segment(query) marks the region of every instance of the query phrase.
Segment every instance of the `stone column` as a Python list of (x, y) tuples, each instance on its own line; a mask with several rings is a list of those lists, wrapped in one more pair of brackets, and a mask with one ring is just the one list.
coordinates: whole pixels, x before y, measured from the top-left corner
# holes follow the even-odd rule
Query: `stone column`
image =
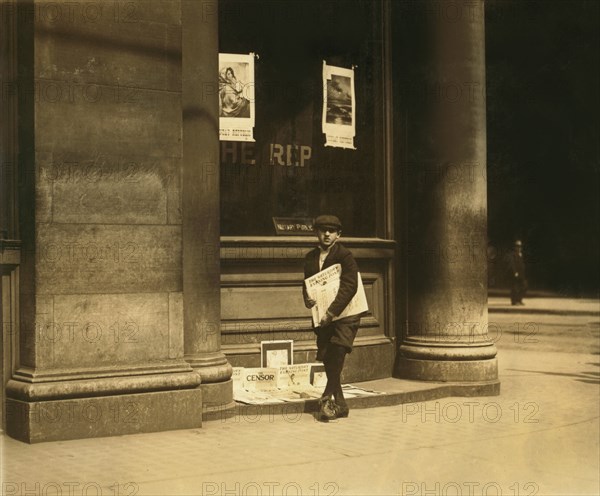
[(181, 87), (181, 1), (144, 0), (128, 2), (48, 2), (37, 0), (18, 3), (18, 18), (19, 212), (22, 251), (18, 285), (20, 294), (14, 369), (7, 384), (6, 424), (9, 435), (28, 442), (34, 442), (199, 427), (202, 423), (202, 393), (199, 374), (184, 360), (181, 196), (182, 126)]
[(399, 377), (422, 380), (497, 383), (496, 347), (487, 336), (487, 275), (486, 252), (487, 207), (486, 176), (485, 47), (483, 2), (440, 2), (436, 0), (410, 3), (410, 10), (399, 5), (394, 14), (398, 22), (396, 26), (402, 33), (396, 45), (395, 75), (401, 86), (396, 85), (396, 102), (405, 118), (406, 127), (396, 131), (405, 134), (400, 155), (401, 207), (404, 211), (400, 227), (404, 257), (404, 329), (395, 372)]
[(182, 0), (183, 46), (183, 189), (182, 203), (183, 223), (183, 268), (184, 342), (185, 358), (201, 376), (205, 410), (220, 410), (233, 406), (231, 373), (233, 369), (221, 351), (220, 318), (220, 252), (219, 137), (218, 80), (218, 2), (199, 2), (195, 0)]

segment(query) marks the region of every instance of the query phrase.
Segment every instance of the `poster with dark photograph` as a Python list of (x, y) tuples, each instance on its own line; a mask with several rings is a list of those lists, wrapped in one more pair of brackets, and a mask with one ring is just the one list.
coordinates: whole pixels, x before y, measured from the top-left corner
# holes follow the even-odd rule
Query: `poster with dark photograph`
[(354, 139), (356, 126), (355, 121), (355, 108), (354, 69), (347, 69), (328, 65), (324, 60), (323, 67), (323, 116), (322, 120), (323, 132), (326, 136), (325, 146), (329, 146), (354, 149)]
[(352, 126), (352, 108), (351, 85), (351, 78), (338, 75), (333, 75), (327, 82), (327, 108), (326, 119), (327, 123), (348, 126)]
[(220, 53), (219, 58), (219, 75), (218, 79), (219, 95), (220, 141), (254, 141), (253, 132), (255, 119), (254, 94), (255, 85), (254, 66), (254, 54), (234, 54)]

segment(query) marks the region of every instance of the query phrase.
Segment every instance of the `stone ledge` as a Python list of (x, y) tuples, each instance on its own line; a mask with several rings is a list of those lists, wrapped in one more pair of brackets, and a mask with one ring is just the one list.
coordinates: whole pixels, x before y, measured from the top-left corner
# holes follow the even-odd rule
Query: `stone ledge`
[(202, 426), (202, 389), (194, 389), (111, 396), (50, 401), (26, 402), (8, 398), (6, 402), (6, 433), (13, 438), (29, 443), (123, 435), (181, 429), (197, 428)]
[(198, 373), (190, 369), (181, 371), (161, 374), (149, 374), (128, 376), (88, 378), (77, 380), (60, 380), (60, 377), (47, 382), (28, 380), (16, 374), (7, 382), (6, 389), (7, 396), (16, 400), (28, 402), (62, 400), (77, 398), (108, 396), (128, 394), (138, 394), (146, 392), (166, 391), (197, 388), (201, 384), (201, 379)]
[[(469, 383), (433, 383), (390, 378), (352, 384), (358, 387), (380, 391), (386, 394), (356, 398), (348, 398), (347, 402), (350, 409), (362, 409), (428, 401), (450, 397), (471, 397), (498, 396), (500, 392), (500, 381)], [(214, 410), (207, 410), (203, 412), (203, 421), (224, 421), (229, 418), (240, 416), (255, 419), (259, 416), (285, 415), (289, 417), (303, 413), (313, 413), (319, 410), (318, 400), (303, 401), (284, 403), (251, 405), (238, 403), (218, 411)]]

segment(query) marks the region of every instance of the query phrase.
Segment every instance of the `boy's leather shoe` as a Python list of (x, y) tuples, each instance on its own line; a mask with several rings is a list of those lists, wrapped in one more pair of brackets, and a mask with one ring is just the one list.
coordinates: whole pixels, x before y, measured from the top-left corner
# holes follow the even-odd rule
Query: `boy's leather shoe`
[(349, 409), (347, 405), (348, 404), (338, 405), (340, 404), (335, 404), (335, 413), (337, 418), (344, 418), (348, 417), (349, 413)]
[(323, 397), (319, 399), (319, 419), (324, 422), (327, 422), (331, 420), (335, 420), (337, 418), (336, 413), (336, 406), (331, 397)]

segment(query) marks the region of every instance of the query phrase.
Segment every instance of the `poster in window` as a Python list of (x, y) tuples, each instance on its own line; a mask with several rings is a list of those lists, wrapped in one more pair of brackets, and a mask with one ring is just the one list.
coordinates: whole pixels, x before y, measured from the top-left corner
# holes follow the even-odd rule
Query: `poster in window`
[(356, 117), (355, 113), (356, 107), (354, 81), (354, 69), (347, 69), (328, 65), (324, 60), (323, 65), (323, 109), (322, 124), (323, 132), (326, 136), (326, 146), (354, 149), (354, 141), (356, 126)]
[(253, 130), (255, 123), (255, 100), (254, 95), (255, 87), (254, 54), (237, 54), (219, 53), (219, 74), (218, 81), (219, 95), (220, 141), (254, 141)]

